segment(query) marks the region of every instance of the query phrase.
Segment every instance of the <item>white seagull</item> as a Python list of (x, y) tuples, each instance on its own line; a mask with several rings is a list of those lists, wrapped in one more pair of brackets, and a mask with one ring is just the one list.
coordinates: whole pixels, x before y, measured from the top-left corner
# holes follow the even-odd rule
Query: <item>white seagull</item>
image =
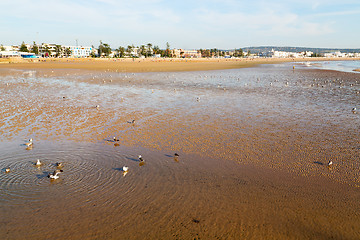
[(37, 166), (41, 166), (42, 164), (38, 158), (37, 161), (35, 165)]
[(124, 165), (122, 169), (125, 173), (126, 172), (129, 170), (129, 167), (125, 166)]
[(332, 161), (329, 161), (328, 164), (329, 168), (333, 163)]
[(63, 172), (63, 170), (55, 170), (51, 175), (51, 172), (48, 176), (48, 178), (53, 179), (58, 179), (59, 178), (58, 174), (61, 172)]
[(28, 142), (25, 143), (25, 145), (29, 147), (30, 145), (31, 147), (32, 143), (33, 139), (31, 137)]
[(56, 165), (59, 169), (60, 168), (64, 166), (63, 165), (61, 162), (57, 162)]
[(140, 161), (141, 162), (145, 161), (144, 160), (140, 154), (138, 157), (138, 158)]

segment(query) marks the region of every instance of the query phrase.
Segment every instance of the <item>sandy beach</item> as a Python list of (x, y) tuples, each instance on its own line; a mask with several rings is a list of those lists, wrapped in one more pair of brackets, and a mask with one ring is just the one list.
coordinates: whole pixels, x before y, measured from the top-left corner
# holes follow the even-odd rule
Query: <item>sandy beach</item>
[(273, 64), (285, 62), (327, 61), (334, 61), (338, 60), (349, 61), (353, 61), (360, 60), (357, 58), (327, 58), (320, 57), (316, 58), (248, 58), (232, 59), (202, 58), (198, 59), (168, 58), (125, 58), (121, 59), (111, 58), (51, 58), (27, 59), (16, 58), (4, 59), (0, 59), (0, 68), (9, 68), (9, 64), (11, 64), (11, 69), (74, 69), (91, 70), (117, 72), (128, 72), (132, 73), (141, 72), (162, 72), (195, 71), (230, 69), (252, 67), (261, 64)]
[[(151, 59), (101, 60), (43, 59), (38, 62), (0, 63), (0, 133), (2, 137), (0, 164), (1, 191), (0, 200), (1, 220), (0, 233), (1, 239), (46, 239), (51, 235), (56, 239), (360, 239), (360, 187), (360, 141), (359, 114), (351, 111), (359, 102), (360, 78), (358, 74), (308, 68), (301, 63), (306, 60), (281, 59), (277, 61), (262, 59), (247, 60), (187, 59)], [(59, 180), (51, 181), (45, 176), (55, 168), (55, 162), (64, 162), (64, 171)], [(34, 138), (34, 146), (28, 150), (24, 145), (24, 140)], [(40, 168), (34, 167), (33, 162), (40, 158), (45, 164)], [(139, 153), (146, 159), (144, 166), (138, 161)], [(126, 174), (121, 170), (125, 164), (131, 170)], [(6, 167), (12, 168), (10, 173), (3, 172)], [(113, 143), (113, 136), (120, 139)], [(174, 157), (175, 152), (181, 156)]]

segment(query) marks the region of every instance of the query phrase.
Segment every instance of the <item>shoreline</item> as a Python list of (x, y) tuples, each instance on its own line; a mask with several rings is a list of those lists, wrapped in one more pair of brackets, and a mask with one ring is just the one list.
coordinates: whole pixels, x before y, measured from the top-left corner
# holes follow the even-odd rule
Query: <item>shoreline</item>
[(230, 59), (202, 58), (198, 59), (160, 58), (147, 58), (143, 59), (139, 58), (134, 59), (130, 58), (119, 59), (115, 58), (63, 58), (51, 58), (25, 59), (12, 58), (8, 59), (0, 59), (0, 69), (9, 69), (68, 69), (87, 70), (132, 73), (147, 72), (171, 72), (194, 71), (221, 70), (253, 67), (262, 64), (274, 64), (288, 62), (327, 61), (353, 61), (360, 60), (360, 58), (275, 58), (252, 58)]

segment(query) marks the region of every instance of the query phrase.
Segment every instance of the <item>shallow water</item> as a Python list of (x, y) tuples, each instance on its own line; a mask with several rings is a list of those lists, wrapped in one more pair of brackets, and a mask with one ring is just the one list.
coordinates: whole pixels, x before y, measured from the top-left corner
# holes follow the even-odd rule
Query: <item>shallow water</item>
[[(356, 239), (359, 235), (359, 188), (360, 114), (351, 112), (353, 107), (360, 108), (360, 74), (308, 69), (292, 69), (292, 64), (261, 65), (255, 68), (214, 71), (167, 73), (119, 73), (70, 70), (0, 70), (0, 133), (2, 137), (0, 163), (0, 207), (2, 212), (0, 234), (7, 239), (21, 239), (26, 234), (31, 239), (46, 239), (48, 235), (56, 234), (55, 238), (87, 238), (142, 239), (146, 237), (160, 239), (226, 239), (333, 238)], [(55, 162), (64, 162), (63, 172), (58, 180), (52, 181), (46, 175), (56, 169)], [(34, 146), (27, 150), (23, 143), (30, 138), (34, 138)], [(139, 167), (138, 154), (145, 156), (145, 165)], [(125, 164), (131, 169), (125, 176), (121, 169)], [(44, 164), (39, 168), (33, 165), (39, 158)], [(119, 145), (114, 147), (113, 136), (120, 138)], [(174, 152), (180, 153), (180, 159), (173, 159)], [(326, 167), (329, 160), (334, 162), (333, 167)], [(10, 174), (4, 171), (9, 166)]]
[(356, 60), (353, 61), (336, 61), (316, 62), (309, 62), (303, 63), (304, 66), (319, 69), (332, 70), (344, 72), (348, 72), (359, 73), (359, 72), (353, 70), (360, 69), (360, 61)]

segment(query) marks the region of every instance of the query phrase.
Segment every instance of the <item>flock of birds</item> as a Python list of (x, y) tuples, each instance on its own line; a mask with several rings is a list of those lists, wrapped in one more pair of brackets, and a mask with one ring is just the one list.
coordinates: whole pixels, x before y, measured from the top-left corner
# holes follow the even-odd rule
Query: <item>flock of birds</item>
[[(59, 174), (64, 171), (61, 168), (63, 167), (63, 163), (59, 162), (56, 162), (55, 166), (58, 168), (46, 176), (52, 180), (55, 180), (59, 178)], [(143, 155), (138, 155), (139, 165), (140, 166), (144, 165), (145, 161), (142, 156)], [(125, 166), (122, 167), (123, 175), (125, 176), (129, 171), (129, 167), (125, 165)], [(32, 146), (33, 144), (33, 140), (31, 137), (24, 145), (28, 147)], [(37, 159), (37, 161), (33, 164), (37, 167), (40, 167), (44, 164), (39, 160), (41, 159)], [(174, 157), (177, 162), (178, 160), (179, 154), (175, 152)], [(5, 169), (5, 173), (10, 173), (11, 169), (8, 167), (6, 168)], [(113, 136), (113, 141), (116, 142), (120, 141), (121, 140)]]

